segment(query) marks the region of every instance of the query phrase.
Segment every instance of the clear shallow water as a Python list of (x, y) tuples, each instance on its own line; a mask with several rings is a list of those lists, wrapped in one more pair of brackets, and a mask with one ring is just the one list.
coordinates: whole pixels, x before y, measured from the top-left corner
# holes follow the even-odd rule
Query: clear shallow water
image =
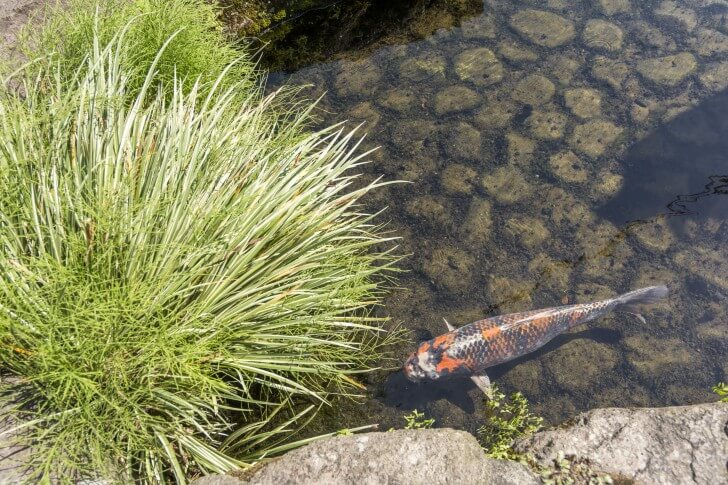
[[(410, 345), (395, 350), (402, 361), (419, 341), (444, 332), (443, 317), (458, 325), (498, 314), (603, 298), (653, 283), (666, 283), (673, 293), (668, 301), (645, 311), (646, 325), (627, 315), (613, 315), (559, 337), (539, 351), (490, 370), (489, 375), (506, 392), (521, 390), (531, 402), (533, 410), (554, 424), (580, 411), (596, 407), (686, 404), (714, 400), (709, 387), (728, 377), (728, 82), (728, 1), (716, 0), (670, 2), (614, 0), (486, 1), (482, 14), (419, 41), (379, 48), (373, 51), (271, 77), (275, 83), (312, 84), (310, 96), (328, 92), (322, 103), (324, 125), (345, 119), (365, 123), (366, 147), (381, 146), (365, 169), (367, 181), (380, 176), (412, 182), (378, 189), (367, 202), (374, 208), (389, 206), (384, 218), (402, 238), (402, 251), (413, 254), (402, 263), (407, 270), (386, 303), (385, 314), (414, 333)], [(379, 421), (384, 426), (401, 425), (401, 416), (415, 407), (436, 418), (438, 425), (475, 429), (483, 410), (480, 393), (467, 379), (413, 385), (398, 372), (371, 378), (372, 399), (336, 417), (341, 426)]]

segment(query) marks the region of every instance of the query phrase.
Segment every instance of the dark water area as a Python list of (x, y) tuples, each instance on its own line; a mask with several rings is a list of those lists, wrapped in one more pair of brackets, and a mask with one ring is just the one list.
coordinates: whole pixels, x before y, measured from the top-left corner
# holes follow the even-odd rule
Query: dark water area
[[(443, 317), (457, 326), (494, 315), (605, 298), (650, 284), (665, 283), (671, 289), (671, 298), (644, 311), (646, 324), (626, 314), (613, 314), (558, 337), (538, 351), (489, 370), (489, 377), (506, 392), (523, 391), (535, 411), (554, 424), (587, 409), (612, 406), (665, 406), (716, 400), (710, 386), (728, 378), (728, 2), (717, 0), (650, 1), (610, 0), (485, 0), (478, 14), (463, 18), (420, 39), (370, 45), (352, 52), (339, 51), (326, 61), (271, 75), (271, 88), (282, 83), (308, 84), (311, 98), (325, 93), (320, 112), (322, 126), (347, 119), (367, 133), (363, 148), (379, 147), (364, 170), (363, 182), (384, 178), (411, 182), (379, 188), (366, 201), (372, 210), (388, 206), (383, 219), (401, 238), (405, 272), (383, 310), (395, 323), (412, 331), (411, 343), (394, 351), (402, 362), (420, 341), (445, 332)], [(437, 420), (437, 425), (475, 430), (483, 413), (482, 393), (467, 379), (412, 384), (399, 372), (381, 373), (369, 379), (370, 399), (349, 408), (343, 404), (335, 418), (340, 427), (376, 422), (386, 427), (402, 424), (401, 416), (416, 408)]]

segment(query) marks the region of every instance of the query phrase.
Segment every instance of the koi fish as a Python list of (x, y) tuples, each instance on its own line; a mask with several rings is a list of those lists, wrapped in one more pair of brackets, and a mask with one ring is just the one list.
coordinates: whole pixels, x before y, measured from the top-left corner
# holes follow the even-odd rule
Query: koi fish
[(449, 332), (420, 344), (417, 350), (410, 355), (404, 365), (404, 373), (409, 380), (416, 382), (426, 379), (437, 379), (450, 375), (468, 375), (473, 381), (488, 397), (492, 397), (491, 384), (484, 369), (509, 361), (536, 350), (564, 331), (605, 315), (614, 310), (632, 314), (644, 322), (644, 318), (635, 310), (638, 305), (654, 303), (668, 295), (668, 289), (664, 286), (652, 286), (629, 292), (614, 298), (591, 303), (561, 306), (497, 316), (474, 322), (456, 329), (445, 320)]

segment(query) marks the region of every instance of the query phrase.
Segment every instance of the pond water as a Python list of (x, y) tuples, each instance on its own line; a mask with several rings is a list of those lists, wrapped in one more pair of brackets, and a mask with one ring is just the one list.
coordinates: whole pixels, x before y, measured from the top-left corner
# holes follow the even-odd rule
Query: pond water
[[(553, 424), (584, 410), (599, 407), (686, 404), (714, 400), (710, 387), (728, 375), (728, 0), (647, 1), (643, 0), (485, 0), (480, 14), (450, 22), (427, 37), (335, 55), (337, 59), (271, 75), (271, 83), (311, 84), (310, 97), (326, 93), (321, 104), (323, 125), (339, 121), (364, 122), (365, 147), (379, 146), (363, 177), (409, 181), (377, 190), (366, 202), (373, 208), (388, 206), (383, 219), (401, 238), (402, 252), (412, 254), (401, 264), (407, 270), (386, 302), (385, 314), (412, 332), (411, 343), (395, 350), (402, 362), (417, 342), (444, 332), (443, 316), (456, 325), (499, 314), (599, 299), (658, 282), (670, 286), (670, 300), (645, 310), (646, 324), (624, 314), (614, 314), (560, 336), (538, 352), (489, 370), (490, 378), (506, 392), (523, 391), (535, 411)], [(372, 422), (402, 426), (401, 416), (415, 407), (437, 420), (437, 425), (474, 429), (484, 409), (480, 392), (466, 379), (418, 384), (408, 383), (399, 371), (371, 378), (372, 398), (340, 419), (343, 426)]]

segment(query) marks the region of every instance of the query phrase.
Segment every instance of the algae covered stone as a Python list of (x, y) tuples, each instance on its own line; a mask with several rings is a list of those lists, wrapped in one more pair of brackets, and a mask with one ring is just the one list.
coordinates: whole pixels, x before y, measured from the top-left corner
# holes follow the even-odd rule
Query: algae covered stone
[(535, 74), (530, 74), (517, 83), (511, 94), (513, 99), (525, 104), (532, 105), (541, 105), (552, 99), (555, 92), (555, 85), (547, 78), (541, 75)]
[(528, 248), (534, 248), (542, 244), (548, 239), (550, 235), (549, 231), (543, 221), (539, 218), (527, 216), (514, 216), (506, 221), (505, 228), (506, 232), (519, 243)]
[(621, 90), (625, 80), (630, 73), (630, 69), (624, 61), (617, 60), (602, 56), (596, 56), (592, 63), (592, 74), (597, 79), (605, 82), (616, 90)]
[(544, 360), (544, 364), (556, 381), (562, 388), (572, 390), (590, 390), (599, 387), (604, 375), (611, 372), (616, 367), (619, 357), (613, 346), (609, 344), (596, 342), (588, 339), (576, 339), (568, 342), (548, 354)]
[(480, 128), (484, 130), (496, 130), (504, 128), (508, 126), (519, 110), (519, 106), (513, 101), (509, 99), (497, 99), (493, 100), (487, 100), (481, 108), (473, 115), (472, 122)]
[(465, 165), (459, 164), (450, 164), (444, 170), (441, 177), (441, 185), (446, 192), (457, 195), (466, 195), (472, 193), (474, 186), (478, 181), (478, 175), (475, 170)]
[(718, 92), (722, 91), (728, 87), (728, 61), (722, 61), (710, 65), (698, 76), (701, 84), (706, 88), (714, 92)]
[(550, 56), (547, 60), (547, 67), (548, 65), (550, 75), (562, 85), (569, 85), (577, 72), (581, 68), (582, 61), (579, 59), (565, 55), (558, 54)]
[(601, 102), (602, 98), (600, 92), (596, 90), (588, 88), (575, 88), (565, 91), (564, 96), (565, 105), (569, 108), (574, 115), (584, 119), (595, 117), (601, 115)]
[(570, 20), (550, 12), (531, 9), (527, 9), (518, 12), (511, 17), (511, 26), (520, 34), (525, 38), (538, 45), (549, 47), (556, 47), (571, 41), (575, 35), (575, 30), (574, 25)]
[(567, 121), (566, 116), (559, 112), (555, 111), (544, 111), (536, 110), (526, 119), (526, 125), (534, 136), (539, 139), (554, 140), (559, 139), (563, 136)]
[(485, 15), (481, 15), (470, 19), (464, 20), (460, 26), (463, 37), (467, 39), (492, 39), (496, 37), (497, 33), (497, 29), (495, 20), (493, 17)]
[(616, 51), (621, 50), (623, 38), (623, 32), (618, 26), (610, 22), (597, 19), (593, 19), (588, 21), (582, 34), (582, 38), (585, 44), (590, 48), (609, 51)]
[(657, 84), (668, 86), (675, 86), (681, 83), (684, 79), (695, 71), (697, 67), (697, 62), (693, 54), (686, 52), (655, 58), (641, 60), (637, 64), (637, 71), (645, 78)]
[(381, 77), (381, 72), (378, 66), (369, 60), (365, 60), (354, 62), (343, 62), (334, 84), (337, 92), (341, 96), (365, 96), (372, 97), (379, 85), (379, 81)]
[(596, 2), (603, 13), (609, 16), (621, 13), (626, 13), (630, 12), (632, 8), (629, 0), (598, 0)]
[(532, 50), (525, 47), (515, 42), (509, 41), (504, 41), (499, 43), (497, 49), (499, 54), (504, 58), (512, 62), (518, 63), (519, 62), (532, 62), (538, 60), (538, 54)]
[(499, 202), (509, 204), (519, 202), (531, 198), (533, 189), (532, 183), (525, 178), (521, 171), (514, 167), (510, 166), (499, 167), (486, 173), (482, 180), (482, 186), (485, 191)]
[(465, 221), (461, 228), (461, 238), (474, 249), (479, 249), (491, 238), (492, 216), (492, 204), (487, 200), (475, 196), (471, 202)]
[(437, 53), (428, 51), (415, 57), (408, 58), (401, 63), (399, 69), (399, 73), (402, 78), (415, 82), (420, 82), (429, 80), (436, 76), (444, 77), (444, 74), (447, 68), (447, 62), (445, 58)]
[(578, 156), (571, 151), (566, 151), (552, 155), (549, 159), (549, 166), (554, 174), (561, 179), (567, 182), (574, 182), (579, 183), (586, 182), (589, 173), (584, 164)]
[(664, 217), (657, 217), (656, 219), (641, 222), (631, 226), (630, 231), (641, 244), (648, 249), (659, 252), (664, 252), (675, 243), (675, 238), (666, 218)]
[(612, 144), (622, 132), (622, 128), (616, 126), (611, 122), (603, 120), (597, 120), (576, 126), (574, 130), (569, 142), (574, 149), (590, 156), (595, 157), (602, 155), (608, 146)]
[(502, 65), (493, 52), (489, 48), (482, 47), (467, 50), (456, 56), (454, 63), (456, 73), (461, 81), (468, 81), (479, 86), (488, 86), (496, 83), (502, 80), (504, 74), (504, 70)]
[(507, 150), (507, 159), (509, 164), (518, 166), (527, 170), (530, 166), (530, 163), (533, 159), (536, 152), (537, 144), (534, 140), (528, 138), (521, 135), (516, 132), (510, 132), (506, 134)]
[(449, 86), (438, 92), (435, 97), (435, 110), (436, 114), (440, 115), (469, 110), (479, 105), (481, 101), (481, 96), (473, 90), (463, 86)]
[(443, 127), (447, 145), (447, 152), (452, 155), (460, 159), (475, 161), (479, 161), (481, 157), (481, 133), (471, 125), (465, 122), (457, 122)]
[(718, 55), (723, 55), (728, 53), (728, 36), (718, 31), (710, 29), (699, 29), (696, 37), (692, 42), (698, 54), (704, 57), (710, 57)]
[(378, 101), (379, 105), (392, 110), (402, 113), (406, 112), (416, 107), (419, 100), (417, 95), (413, 90), (406, 88), (394, 88), (383, 92)]
[(654, 12), (654, 15), (671, 26), (679, 27), (687, 31), (692, 31), (696, 26), (698, 22), (695, 11), (672, 0), (664, 0)]
[(467, 252), (455, 247), (442, 245), (435, 248), (426, 255), (423, 264), (423, 269), (425, 273), (436, 285), (441, 286), (452, 292), (462, 292), (472, 290), (472, 282), (475, 266), (475, 259)]
[(408, 214), (420, 220), (425, 221), (434, 227), (447, 230), (453, 228), (454, 222), (451, 210), (445, 198), (429, 195), (425, 195), (414, 198), (407, 202), (405, 209)]

